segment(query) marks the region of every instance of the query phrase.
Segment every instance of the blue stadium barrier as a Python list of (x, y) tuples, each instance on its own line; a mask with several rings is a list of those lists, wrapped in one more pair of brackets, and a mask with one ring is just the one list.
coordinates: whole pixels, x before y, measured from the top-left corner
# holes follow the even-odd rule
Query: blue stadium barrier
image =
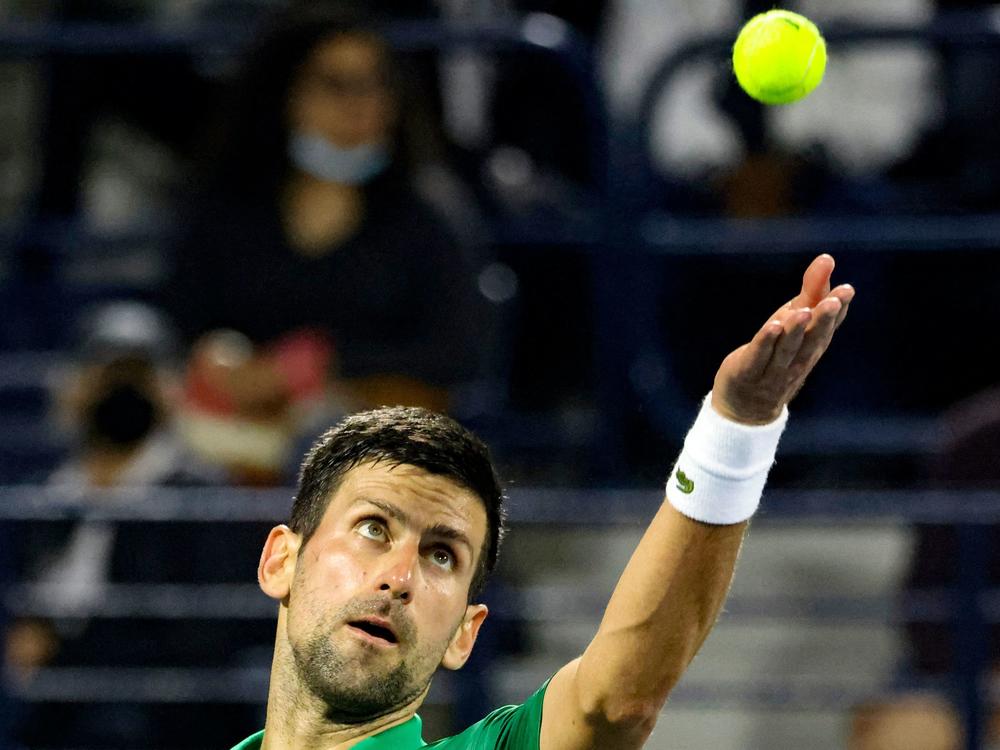
[[(1000, 589), (991, 588), (983, 574), (989, 541), (984, 532), (1000, 522), (1000, 493), (993, 491), (838, 491), (777, 490), (770, 492), (756, 525), (846, 525), (948, 523), (960, 529), (960, 585), (954, 590), (923, 591), (891, 602), (865, 597), (784, 595), (778, 587), (769, 596), (735, 596), (726, 604), (727, 618), (788, 617), (820, 622), (860, 623), (951, 622), (963, 647), (951, 684), (963, 698), (970, 734), (982, 719), (983, 681), (988, 663), (985, 624), (1000, 622)], [(287, 516), (292, 490), (166, 489), (115, 492), (83, 499), (42, 486), (0, 487), (0, 530), (20, 524), (82, 519), (167, 525), (177, 521), (211, 524), (277, 522)], [(66, 609), (51, 599), (59, 586), (8, 582), (3, 591), (3, 610), (14, 616), (226, 621), (274, 618), (274, 604), (251, 584), (113, 584), (83, 609)], [(16, 690), (19, 701), (62, 701), (185, 702), (194, 700), (257, 703), (266, 695), (266, 668), (233, 669), (65, 667), (40, 670), (36, 679)], [(663, 499), (660, 490), (561, 490), (522, 488), (510, 492), (510, 521), (515, 526), (599, 527), (645, 526)], [(763, 707), (793, 706), (802, 709), (849, 709), (869, 696), (831, 682), (784, 682), (763, 676), (751, 682), (712, 687), (681, 685), (672, 700), (673, 705), (716, 706), (736, 702)], [(492, 609), (500, 622), (533, 619), (543, 623), (597, 617), (607, 603), (600, 596), (561, 587), (530, 587), (501, 590)], [(437, 699), (462, 701), (463, 692), (437, 694)]]
[[(657, 299), (636, 293), (651, 258), (704, 255), (800, 253), (819, 247), (879, 253), (965, 249), (994, 250), (1000, 233), (1000, 215), (829, 220), (727, 221), (677, 218), (646, 205), (651, 175), (647, 150), (649, 115), (663, 88), (692, 60), (726, 56), (733, 34), (694, 41), (663, 62), (645, 95), (641, 116), (635, 122), (609, 124), (590, 54), (568, 28), (537, 19), (488, 27), (441, 27), (434, 24), (402, 24), (390, 34), (399, 48), (417, 50), (457, 46), (529, 49), (553, 54), (573, 71), (586, 98), (592, 135), (594, 173), (606, 177), (599, 186), (605, 200), (594, 227), (512, 226), (501, 228), (500, 237), (525, 244), (562, 243), (582, 247), (592, 255), (597, 305), (599, 394), (606, 420), (596, 441), (608, 477), (621, 476), (624, 459), (620, 405), (634, 398), (634, 366), (641, 357), (663, 358), (650, 306)], [(949, 618), (954, 600), (961, 604), (958, 637), (965, 644), (958, 680), (967, 717), (968, 748), (980, 747), (983, 716), (980, 684), (985, 660), (984, 623), (998, 619), (997, 595), (986, 590), (981, 579), (984, 525), (1000, 522), (997, 493), (893, 492), (827, 492), (822, 493), (772, 492), (760, 523), (869, 523), (876, 520), (958, 524), (962, 530), (962, 589), (908, 604), (930, 616)], [(0, 30), (0, 57), (22, 59), (56, 54), (91, 55), (185, 53), (227, 56), (246, 38), (246, 29), (204, 25), (184, 30), (83, 24), (61, 26), (5, 27)], [(90, 517), (166, 522), (193, 512), (205, 521), (260, 521), (285, 517), (289, 492), (240, 494), (222, 490), (198, 509), (185, 493), (156, 493), (156, 505), (131, 497), (96, 512), (25, 487), (0, 490), (0, 518), (7, 523)], [(657, 492), (520, 491), (511, 499), (514, 523), (636, 524), (648, 518), (660, 500)], [(826, 30), (830, 46), (898, 42), (996, 46), (1000, 37), (984, 15), (963, 15), (918, 28), (833, 28)], [(930, 451), (932, 421), (907, 418), (889, 424), (889, 429), (863, 430), (857, 421), (844, 424), (831, 443), (828, 423), (818, 421), (809, 437), (798, 439), (802, 450)], [(136, 237), (84, 237), (77, 226), (43, 222), (6, 231), (0, 245), (14, 246), (28, 236), (62, 252), (75, 252), (84, 244), (110, 249), (129, 246)], [(121, 616), (163, 606), (163, 601), (250, 600), (251, 590), (111, 590), (109, 602)], [(835, 688), (762, 684), (733, 688), (735, 695), (750, 690), (763, 702), (797, 700), (807, 705), (845, 705), (847, 698)], [(729, 606), (749, 614), (771, 606), (823, 616), (872, 616), (867, 604), (858, 601), (756, 602), (736, 601)], [(261, 676), (236, 672), (219, 675), (165, 673), (159, 676), (180, 696), (193, 685), (211, 683), (217, 696), (233, 685), (253, 684)], [(665, 432), (676, 432), (686, 412), (662, 400), (663, 388), (643, 396)], [(48, 694), (87, 683), (87, 674), (45, 676)], [(5, 592), (23, 602), (30, 591), (13, 589)], [(900, 613), (891, 608), (875, 613), (891, 619)], [(787, 436), (794, 446), (796, 426)]]

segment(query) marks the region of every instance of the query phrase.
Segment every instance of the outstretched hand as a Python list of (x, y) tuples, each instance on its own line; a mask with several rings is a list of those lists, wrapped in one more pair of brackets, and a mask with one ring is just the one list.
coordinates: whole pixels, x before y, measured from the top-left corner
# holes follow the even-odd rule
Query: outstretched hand
[(725, 358), (715, 378), (711, 405), (720, 414), (734, 421), (749, 424), (764, 424), (774, 421), (803, 385), (806, 378), (827, 348), (836, 330), (845, 318), (855, 290), (847, 283), (831, 290), (831, 277), (835, 263), (831, 255), (823, 254), (814, 259), (805, 272), (800, 293), (776, 311), (750, 342), (738, 348)]

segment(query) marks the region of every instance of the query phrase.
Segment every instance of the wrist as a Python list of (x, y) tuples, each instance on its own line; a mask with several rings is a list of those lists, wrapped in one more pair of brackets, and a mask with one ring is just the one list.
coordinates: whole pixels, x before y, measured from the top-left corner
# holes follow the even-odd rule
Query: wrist
[(748, 520), (756, 510), (788, 416), (787, 408), (783, 409), (777, 419), (767, 424), (753, 425), (735, 422), (718, 413), (713, 407), (710, 393), (703, 402), (699, 415), (687, 436), (680, 456), (671, 473), (667, 486), (667, 496), (672, 505), (683, 514), (695, 520), (713, 524), (733, 524)]
[(738, 410), (730, 405), (733, 400), (732, 393), (727, 397), (722, 393), (729, 389), (714, 387), (709, 395), (711, 405), (715, 412), (730, 421), (740, 424), (756, 426), (768, 425), (780, 419), (786, 408), (784, 405), (775, 408), (769, 398), (766, 403), (753, 403), (753, 399), (749, 399), (745, 396), (737, 400), (743, 402)]

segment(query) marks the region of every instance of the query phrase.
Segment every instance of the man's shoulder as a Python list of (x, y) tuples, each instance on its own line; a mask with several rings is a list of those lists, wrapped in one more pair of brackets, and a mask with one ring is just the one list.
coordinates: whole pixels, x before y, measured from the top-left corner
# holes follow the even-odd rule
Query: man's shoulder
[(544, 696), (548, 681), (521, 704), (503, 706), (491, 712), (485, 717), (458, 734), (430, 743), (426, 747), (430, 750), (458, 750), (462, 748), (474, 748), (478, 750), (490, 750), (494, 748), (506, 750), (539, 750), (539, 742)]
[[(427, 750), (458, 750), (462, 748), (473, 748), (477, 750), (539, 750), (539, 740), (544, 697), (548, 680), (522, 704), (503, 706), (491, 712), (485, 717), (458, 734), (424, 745)], [(260, 750), (265, 731), (261, 730), (235, 746), (230, 750)], [(360, 744), (367, 745), (367, 741)]]

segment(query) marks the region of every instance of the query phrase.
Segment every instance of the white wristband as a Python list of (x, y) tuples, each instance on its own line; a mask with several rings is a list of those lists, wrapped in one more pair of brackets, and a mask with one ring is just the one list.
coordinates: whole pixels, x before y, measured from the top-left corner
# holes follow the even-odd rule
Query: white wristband
[(724, 418), (712, 408), (710, 392), (703, 402), (698, 417), (686, 437), (682, 451), (672, 471), (666, 487), (668, 500), (678, 511), (692, 519), (711, 524), (724, 525), (740, 523), (750, 518), (757, 509), (770, 468), (773, 464), (779, 440), (788, 418), (787, 406), (774, 422), (764, 425), (744, 425)]

